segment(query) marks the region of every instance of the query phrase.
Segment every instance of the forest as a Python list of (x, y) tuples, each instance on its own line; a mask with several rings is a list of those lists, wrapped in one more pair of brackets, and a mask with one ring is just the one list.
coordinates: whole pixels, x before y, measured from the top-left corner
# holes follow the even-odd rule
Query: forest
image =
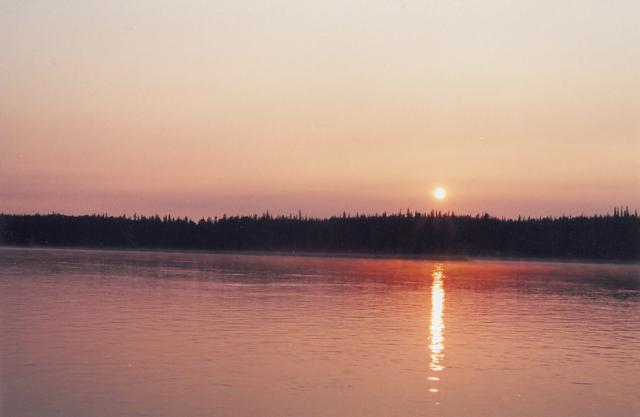
[(490, 257), (573, 259), (636, 261), (640, 259), (640, 219), (637, 212), (630, 213), (628, 208), (615, 208), (612, 214), (589, 216), (571, 216), (509, 219), (493, 217), (488, 214), (466, 215), (438, 212), (423, 213), (409, 211), (390, 214), (356, 215), (344, 214), (328, 218), (312, 218), (301, 215), (275, 216), (268, 213), (249, 216), (224, 216), (197, 220), (167, 216), (131, 216), (39, 214), (24, 215), (0, 214), (0, 245), (19, 246), (173, 249), (231, 251), (325, 252), (332, 253)]

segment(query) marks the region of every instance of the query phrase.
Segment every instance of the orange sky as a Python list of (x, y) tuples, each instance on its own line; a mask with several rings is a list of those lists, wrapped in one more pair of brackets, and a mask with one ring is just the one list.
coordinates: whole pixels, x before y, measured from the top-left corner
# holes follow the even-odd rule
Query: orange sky
[[(11, 2), (0, 6), (0, 212), (132, 213), (204, 216), (226, 213), (297, 212), (323, 216), (339, 213), (439, 209), (510, 216), (606, 212), (619, 205), (640, 208), (640, 2), (474, 1), (463, 2), (387, 1), (232, 1), (138, 2), (85, 0), (64, 2)], [(450, 192), (445, 202), (434, 202), (430, 192), (439, 184)]]

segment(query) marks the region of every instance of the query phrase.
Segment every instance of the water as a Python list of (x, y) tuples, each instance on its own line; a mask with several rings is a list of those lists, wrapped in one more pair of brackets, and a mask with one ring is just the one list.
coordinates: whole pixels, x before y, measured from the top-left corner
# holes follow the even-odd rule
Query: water
[(2, 416), (252, 416), (546, 416), (640, 416), (640, 266), (619, 265), (347, 259), (183, 253), (4, 249), (0, 249), (1, 332), (0, 400)]

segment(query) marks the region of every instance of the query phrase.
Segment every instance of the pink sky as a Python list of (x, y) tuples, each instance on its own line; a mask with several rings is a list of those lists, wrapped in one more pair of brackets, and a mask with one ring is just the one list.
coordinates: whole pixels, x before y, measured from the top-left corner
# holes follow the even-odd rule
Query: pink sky
[[(509, 216), (605, 213), (617, 204), (640, 210), (640, 4), (634, 1), (606, 2), (505, 1), (459, 2), (389, 1), (353, 2), (236, 1), (202, 2), (123, 1), (17, 2), (0, 6), (0, 212), (39, 212), (186, 215), (196, 217), (226, 213), (297, 212), (318, 216), (342, 213), (438, 209)], [(434, 202), (430, 192), (440, 184), (450, 192), (445, 202)]]

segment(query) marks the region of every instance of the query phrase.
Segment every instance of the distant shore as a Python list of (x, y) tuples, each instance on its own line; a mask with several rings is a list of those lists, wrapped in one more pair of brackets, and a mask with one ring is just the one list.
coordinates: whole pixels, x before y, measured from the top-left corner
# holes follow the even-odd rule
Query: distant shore
[(0, 245), (30, 247), (84, 248), (132, 250), (189, 251), (220, 253), (288, 255), (328, 257), (422, 259), (470, 260), (482, 259), (611, 262), (634, 263), (640, 261), (640, 216), (627, 210), (616, 210), (613, 215), (547, 218), (500, 219), (487, 215), (465, 216), (436, 212), (425, 213), (411, 212), (370, 216), (345, 214), (341, 216), (322, 219), (287, 216), (274, 217), (268, 214), (260, 216), (227, 216), (197, 220), (154, 216), (115, 217), (103, 215), (70, 216), (57, 214), (43, 215), (20, 215), (0, 214)]

